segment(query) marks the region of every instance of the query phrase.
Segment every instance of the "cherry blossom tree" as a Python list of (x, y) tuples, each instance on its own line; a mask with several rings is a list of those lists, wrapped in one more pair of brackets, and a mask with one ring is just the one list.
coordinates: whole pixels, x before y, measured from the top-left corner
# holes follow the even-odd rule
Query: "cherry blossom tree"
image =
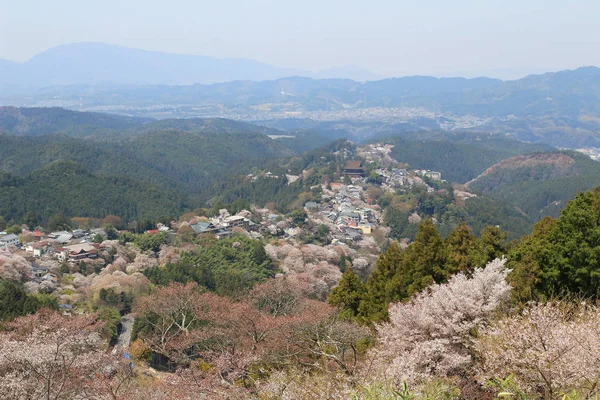
[(600, 394), (600, 353), (600, 311), (596, 306), (563, 302), (535, 303), (530, 305), (521, 313), (509, 316), (482, 330), (475, 346), (483, 360), (479, 370), (479, 379), (484, 383), (493, 379), (497, 380), (512, 376), (518, 388), (534, 396), (542, 395), (546, 399), (563, 398), (561, 394), (576, 390), (580, 398), (594, 398)]
[(487, 264), (484, 269), (476, 269), (470, 278), (461, 273), (453, 276), (447, 284), (436, 284), (413, 297), (409, 302), (392, 304), (389, 308), (389, 322), (377, 326), (380, 340), (380, 344), (373, 355), (385, 374), (399, 383), (403, 381), (418, 382), (433, 376), (442, 376), (455, 374), (470, 366), (472, 361), (470, 350), (472, 346), (472, 331), (485, 325), (498, 309), (508, 302), (511, 289), (505, 279), (509, 271), (504, 267), (505, 259), (497, 259)]
[(31, 278), (31, 265), (24, 257), (6, 252), (0, 252), (0, 279), (9, 280), (9, 281), (18, 282)]
[(118, 363), (116, 359), (106, 354), (104, 342), (97, 331), (99, 327), (93, 315), (89, 316), (66, 317), (44, 309), (36, 314), (20, 318), (8, 324), (6, 330), (0, 334), (0, 392), (4, 399), (64, 399), (87, 398), (117, 398), (126, 387), (125, 382), (129, 380), (130, 375), (123, 375), (113, 380), (119, 374), (115, 373)]

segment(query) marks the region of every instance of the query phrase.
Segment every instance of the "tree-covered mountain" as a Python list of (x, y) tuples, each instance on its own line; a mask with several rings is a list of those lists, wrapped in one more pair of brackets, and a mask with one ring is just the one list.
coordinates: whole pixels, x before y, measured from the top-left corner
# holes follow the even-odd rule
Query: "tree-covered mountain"
[(474, 178), (489, 167), (499, 161), (520, 154), (529, 153), (550, 149), (546, 146), (530, 144), (515, 140), (509, 137), (498, 135), (466, 133), (453, 134), (420, 132), (384, 140), (394, 146), (390, 155), (399, 162), (408, 163), (411, 168), (420, 169), (431, 169), (442, 173), (442, 178), (450, 182), (458, 182), (463, 183)]
[(591, 190), (600, 186), (600, 163), (594, 161), (582, 154), (570, 151), (561, 151), (523, 155), (507, 159), (495, 164), (469, 183), (468, 187), (495, 198), (511, 203), (534, 219), (539, 219), (545, 216), (557, 217), (565, 204), (579, 192)]
[(207, 134), (238, 133), (261, 133), (267, 135), (285, 135), (282, 131), (275, 129), (244, 122), (221, 118), (188, 118), (184, 119), (166, 119), (158, 120), (147, 123), (132, 130), (136, 133), (144, 133), (158, 131), (175, 130), (189, 132), (194, 132)]
[(172, 131), (157, 131), (140, 135), (119, 144), (121, 151), (131, 155), (136, 159), (151, 165), (153, 169), (165, 175), (169, 176), (186, 185), (190, 192), (195, 193), (227, 175), (244, 174), (254, 166), (260, 166), (267, 160), (290, 156), (294, 153), (282, 144), (261, 133), (207, 133)]
[(102, 137), (115, 132), (121, 132), (141, 125), (150, 119), (136, 118), (110, 114), (73, 111), (57, 107), (49, 108), (0, 107), (0, 132), (4, 132), (22, 136), (36, 136), (57, 133), (61, 133), (75, 137), (97, 136)]
[(33, 171), (55, 161), (73, 161), (81, 164), (94, 173), (108, 175), (126, 176), (192, 194), (197, 194), (228, 174), (245, 173), (254, 166), (263, 164), (266, 160), (290, 156), (293, 152), (281, 143), (261, 133), (205, 133), (168, 130), (137, 134), (133, 137), (105, 142), (100, 142), (73, 138), (62, 135), (48, 135), (33, 137), (23, 137), (5, 134), (0, 136), (0, 169), (22, 175)]
[(18, 176), (5, 172), (0, 172), (0, 214), (8, 220), (20, 221), (27, 212), (34, 212), (39, 223), (46, 223), (51, 216), (58, 215), (102, 218), (108, 215), (118, 215), (125, 221), (147, 218), (155, 219), (162, 216), (178, 215), (193, 205), (180, 193), (124, 176), (108, 176), (93, 174), (77, 163), (66, 161), (59, 161), (48, 164), (43, 168), (22, 176)]

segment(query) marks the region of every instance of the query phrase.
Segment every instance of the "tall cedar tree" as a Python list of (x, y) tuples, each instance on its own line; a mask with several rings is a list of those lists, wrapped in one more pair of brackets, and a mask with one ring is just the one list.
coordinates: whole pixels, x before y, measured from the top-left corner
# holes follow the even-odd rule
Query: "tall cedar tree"
[(477, 249), (477, 239), (471, 232), (470, 228), (463, 222), (447, 237), (445, 241), (447, 252), (447, 262), (446, 266), (449, 273), (454, 274), (461, 272), (470, 273), (475, 266), (473, 258), (474, 253)]
[(480, 238), (477, 243), (477, 250), (473, 256), (474, 267), (482, 267), (487, 263), (497, 258), (500, 258), (507, 254), (506, 239), (507, 241), (507, 234), (498, 227), (492, 226), (487, 226), (481, 231)]
[(368, 293), (360, 308), (360, 312), (362, 316), (374, 321), (381, 321), (386, 320), (388, 316), (387, 312), (389, 303), (393, 300), (400, 300), (398, 288), (394, 286), (394, 278), (402, 266), (404, 253), (397, 242), (392, 242), (384, 253), (382, 253), (377, 261), (376, 269), (373, 271), (368, 280), (366, 286)]
[(328, 303), (331, 305), (340, 309), (339, 315), (342, 319), (349, 320), (354, 320), (358, 318), (360, 313), (359, 309), (366, 296), (367, 292), (365, 284), (360, 279), (352, 270), (351, 268), (347, 268), (342, 277), (339, 283), (331, 292), (328, 298)]
[(434, 283), (441, 283), (447, 280), (450, 274), (445, 268), (447, 258), (446, 251), (443, 240), (437, 231), (432, 220), (428, 218), (419, 225), (419, 229), (415, 241), (409, 246), (405, 252), (401, 270), (396, 275), (394, 281), (394, 285), (398, 285), (400, 298), (407, 298), (421, 291), (428, 286)]

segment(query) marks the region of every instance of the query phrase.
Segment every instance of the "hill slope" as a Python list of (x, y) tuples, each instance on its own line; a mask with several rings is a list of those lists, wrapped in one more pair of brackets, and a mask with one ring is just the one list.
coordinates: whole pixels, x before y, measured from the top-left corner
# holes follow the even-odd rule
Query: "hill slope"
[(62, 161), (49, 164), (41, 169), (21, 177), (0, 171), (0, 213), (5, 219), (18, 221), (29, 211), (34, 211), (42, 224), (46, 222), (50, 216), (61, 213), (70, 217), (74, 216), (102, 218), (110, 214), (120, 216), (125, 221), (143, 218), (155, 218), (167, 215), (178, 215), (190, 206), (186, 197), (176, 192), (130, 178), (119, 176), (100, 176), (91, 173), (77, 163)]
[(600, 164), (586, 156), (577, 152), (562, 151), (518, 156), (504, 160), (491, 167), (475, 179), (468, 183), (468, 187), (498, 199), (506, 201), (518, 207), (526, 214), (536, 219), (547, 215), (557, 217), (563, 206), (579, 192), (593, 189), (600, 186)]
[(496, 162), (515, 155), (534, 152), (546, 149), (548, 147), (525, 143), (506, 137), (496, 135), (467, 133), (454, 135), (450, 134), (430, 133), (424, 132), (418, 135), (414, 134), (407, 137), (389, 139), (385, 142), (395, 145), (390, 155), (400, 162), (408, 163), (414, 169), (431, 169), (442, 173), (442, 178), (448, 181), (463, 183), (472, 179)]
[[(196, 194), (228, 174), (247, 174), (249, 169), (270, 159), (290, 156), (294, 152), (278, 141), (260, 133), (238, 129), (260, 130), (257, 126), (225, 120), (205, 121), (160, 121), (157, 126), (147, 128), (148, 132), (138, 131), (115, 131), (110, 134), (113, 140), (102, 142), (73, 138), (63, 135), (47, 135), (31, 137), (17, 136), (9, 134), (0, 135), (0, 169), (21, 175), (29, 173), (55, 161), (71, 161), (79, 163), (96, 174), (127, 176), (192, 194)], [(155, 130), (166, 126), (189, 126), (190, 130), (197, 127), (201, 131)]]
[(136, 118), (108, 114), (72, 111), (57, 107), (49, 108), (32, 108), (0, 107), (0, 132), (7, 132), (24, 136), (35, 136), (56, 133), (63, 133), (73, 137), (104, 136), (112, 132), (127, 130), (139, 126), (148, 121), (148, 119)]

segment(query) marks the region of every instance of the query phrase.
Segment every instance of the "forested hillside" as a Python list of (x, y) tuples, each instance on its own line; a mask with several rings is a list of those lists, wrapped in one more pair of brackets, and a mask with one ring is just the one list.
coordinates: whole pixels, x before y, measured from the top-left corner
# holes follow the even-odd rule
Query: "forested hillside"
[(431, 169), (442, 173), (442, 178), (450, 182), (464, 183), (474, 178), (486, 169), (500, 160), (520, 154), (542, 151), (550, 148), (546, 146), (530, 144), (515, 140), (504, 136), (472, 133), (456, 134), (447, 134), (422, 132), (385, 140), (385, 142), (394, 145), (391, 156), (400, 162), (408, 163), (412, 168)]
[(0, 132), (8, 132), (23, 136), (34, 136), (57, 133), (61, 133), (76, 137), (86, 137), (91, 136), (102, 137), (115, 132), (127, 130), (141, 125), (150, 119), (126, 117), (117, 115), (74, 111), (56, 107), (52, 108), (32, 108), (0, 107)]
[(567, 201), (579, 192), (591, 190), (600, 185), (600, 164), (586, 156), (576, 152), (562, 151), (519, 156), (504, 160), (492, 166), (475, 179), (468, 183), (468, 187), (482, 192), (495, 198), (503, 200), (516, 206), (532, 218), (537, 219), (547, 216), (557, 217)]
[(282, 144), (260, 133), (205, 133), (174, 131), (154, 131), (137, 135), (133, 139), (100, 143), (95, 141), (71, 138), (63, 135), (47, 135), (36, 137), (22, 137), (6, 134), (0, 136), (0, 169), (17, 174), (25, 174), (54, 161), (73, 161), (83, 165), (94, 173), (127, 176), (176, 189), (192, 194), (196, 194), (226, 175), (245, 174), (251, 167), (262, 164), (265, 160), (289, 156), (294, 153)]
[(49, 164), (41, 169), (22, 176), (16, 176), (2, 171), (0, 178), (0, 214), (7, 220), (20, 221), (27, 212), (33, 212), (39, 224), (45, 224), (51, 216), (60, 214), (70, 217), (77, 216), (102, 218), (108, 215), (118, 215), (125, 221), (149, 218), (154, 220), (162, 216), (177, 216), (191, 206), (185, 196), (180, 193), (141, 181), (122, 176), (96, 175), (91, 173), (79, 164), (67, 161), (58, 161)]

